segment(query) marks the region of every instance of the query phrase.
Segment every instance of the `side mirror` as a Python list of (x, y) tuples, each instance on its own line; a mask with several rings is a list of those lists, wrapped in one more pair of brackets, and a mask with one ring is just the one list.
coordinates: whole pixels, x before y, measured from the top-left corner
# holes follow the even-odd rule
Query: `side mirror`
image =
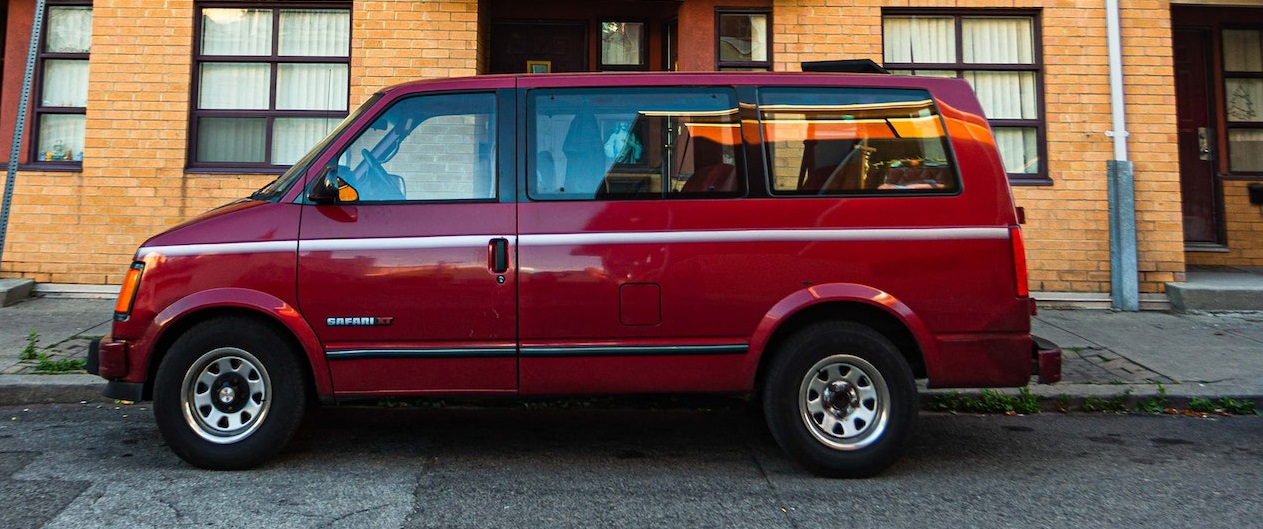
[(312, 203), (324, 205), (346, 202), (354, 202), (359, 200), (358, 192), (343, 180), (337, 176), (337, 166), (331, 166), (325, 168), (309, 192), (307, 197)]

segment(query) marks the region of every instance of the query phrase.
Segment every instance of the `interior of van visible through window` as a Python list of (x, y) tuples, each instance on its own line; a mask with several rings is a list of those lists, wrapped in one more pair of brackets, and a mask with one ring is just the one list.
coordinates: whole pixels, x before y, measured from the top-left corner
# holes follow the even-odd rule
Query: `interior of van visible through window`
[(640, 88), (623, 90), (608, 89), (596, 90), (534, 91), (529, 99), (528, 152), (534, 153), (528, 165), (528, 193), (532, 199), (553, 200), (655, 199), (744, 193), (739, 147), (741, 139), (735, 95), (729, 90), (714, 88)]

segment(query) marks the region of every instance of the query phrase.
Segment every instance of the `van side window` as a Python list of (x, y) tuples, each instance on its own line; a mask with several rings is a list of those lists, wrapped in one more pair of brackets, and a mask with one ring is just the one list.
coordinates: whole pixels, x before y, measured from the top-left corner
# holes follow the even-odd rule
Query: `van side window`
[(528, 195), (535, 200), (593, 200), (728, 197), (742, 196), (745, 192), (744, 169), (740, 156), (741, 139), (735, 93), (729, 88), (661, 88), (595, 89), (533, 89), (528, 99)]
[(944, 126), (930, 94), (924, 90), (865, 88), (766, 88), (760, 90), (760, 110), (763, 138), (769, 161), (772, 191), (776, 194), (813, 195), (916, 193), (955, 193), (959, 188), (959, 177), (951, 162)]
[(420, 95), (398, 101), (382, 114), (339, 154), (336, 161), (341, 182), (355, 189), (359, 202), (436, 201), (491, 199), (496, 197), (495, 159), (495, 96), (489, 93)]

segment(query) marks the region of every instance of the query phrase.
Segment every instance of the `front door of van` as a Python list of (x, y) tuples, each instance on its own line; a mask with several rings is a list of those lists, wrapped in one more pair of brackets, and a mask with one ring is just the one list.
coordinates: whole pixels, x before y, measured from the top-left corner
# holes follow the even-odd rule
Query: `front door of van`
[[(514, 122), (512, 90), (501, 95), (490, 91), (421, 95), (400, 98), (367, 120), (358, 137), (338, 150), (324, 167), (336, 172), (343, 189), (338, 204), (304, 206), (300, 231), (298, 286), (300, 307), (323, 342), (337, 395), (379, 395), (442, 392), (500, 393), (517, 391), (517, 346), (516, 274), (511, 252), (516, 248), (513, 187), (502, 188), (498, 174), (512, 174), (512, 157), (498, 156), (500, 121)], [(511, 85), (513, 79), (482, 82)]]

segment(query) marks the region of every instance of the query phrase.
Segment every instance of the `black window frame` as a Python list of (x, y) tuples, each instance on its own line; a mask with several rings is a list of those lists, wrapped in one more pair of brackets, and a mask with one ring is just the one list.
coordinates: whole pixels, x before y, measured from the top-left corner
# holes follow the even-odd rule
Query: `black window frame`
[[(965, 71), (1034, 72), (1035, 86), (1037, 119), (995, 119), (987, 117), (991, 128), (1034, 128), (1036, 132), (1037, 151), (1039, 170), (1035, 173), (1007, 173), (1011, 185), (1047, 186), (1053, 184), (1049, 170), (1045, 87), (1044, 78), (1045, 63), (1043, 59), (1041, 11), (1037, 9), (919, 9), (885, 8), (881, 11), (882, 25), (882, 55), (884, 60), (885, 44), (885, 21), (887, 17), (950, 17), (954, 18), (956, 52), (955, 63), (886, 63), (883, 59), (883, 66), (889, 70), (929, 70), (954, 71), (957, 78), (964, 79)], [(964, 63), (963, 18), (1011, 18), (1028, 17), (1032, 22), (1032, 64), (1012, 64)]]
[(42, 170), (82, 171), (82, 162), (84, 146), (80, 147), (79, 160), (61, 160), (48, 160), (41, 151), (39, 139), (42, 117), (50, 115), (84, 115), (86, 124), (86, 100), (84, 107), (44, 106), (43, 101), (43, 93), (46, 81), (45, 72), (46, 60), (75, 60), (90, 61), (90, 50), (86, 53), (46, 52), (49, 24), (52, 8), (61, 7), (85, 7), (94, 8), (90, 0), (48, 0), (40, 24), (40, 37), (36, 54), (35, 81), (32, 86), (30, 120), (28, 150), (28, 163)]
[[(1263, 121), (1232, 121), (1229, 115), (1234, 94), (1228, 92), (1228, 81), (1237, 79), (1246, 80), (1263, 79), (1263, 72), (1228, 70), (1227, 57), (1223, 50), (1225, 41), (1224, 32), (1245, 30), (1259, 32), (1263, 47), (1263, 30), (1257, 26), (1232, 24), (1216, 28), (1218, 33), (1212, 41), (1219, 46), (1220, 65), (1222, 86), (1215, 88), (1223, 90), (1223, 115), (1215, 117), (1222, 120), (1224, 135), (1222, 143), (1225, 160), (1222, 166), (1226, 171), (1226, 176), (1254, 180), (1263, 178), (1263, 170), (1233, 170), (1232, 165), (1232, 146), (1230, 140), (1230, 136), (1233, 130), (1246, 130), (1263, 131)], [(1263, 108), (1257, 108), (1256, 112), (1263, 113)]]
[[(765, 8), (716, 7), (714, 19), (714, 58), (716, 71), (733, 71), (752, 70), (773, 71), (774, 60), (773, 53), (774, 36), (773, 31), (773, 9)], [(762, 15), (766, 17), (766, 44), (767, 58), (763, 61), (724, 61), (721, 57), (721, 40), (722, 17), (726, 15)]]
[[(648, 71), (650, 67), (648, 54), (651, 29), (651, 25), (648, 20), (637, 18), (608, 17), (599, 19), (596, 33), (597, 43), (597, 64), (598, 71), (607, 71), (611, 72), (624, 71)], [(638, 64), (610, 64), (604, 63), (604, 25), (611, 24), (640, 24), (642, 32), (639, 44), (639, 56), (640, 60)]]
[[(271, 164), (275, 119), (280, 118), (321, 118), (343, 120), (353, 111), (350, 100), (352, 40), (345, 57), (279, 55), (281, 10), (303, 9), (345, 10), (350, 17), (348, 28), (348, 40), (353, 39), (354, 7), (350, 1), (310, 1), (289, 3), (277, 0), (258, 2), (230, 2), (222, 1), (196, 2), (194, 12), (193, 50), (190, 75), (189, 128), (186, 149), (186, 171), (204, 173), (283, 174), (292, 164)], [(276, 110), (278, 69), (281, 64), (345, 64), (348, 71), (348, 99), (345, 110), (338, 111), (318, 110)], [(201, 65), (209, 63), (267, 63), (270, 71), (268, 109), (262, 110), (224, 109), (198, 109), (201, 84)], [(272, 11), (271, 55), (246, 56), (240, 55), (203, 55), (203, 10), (219, 8), (236, 9), (266, 9)], [(266, 120), (263, 151), (265, 161), (261, 163), (247, 162), (212, 162), (198, 161), (198, 137), (199, 121), (203, 118), (262, 118)]]

